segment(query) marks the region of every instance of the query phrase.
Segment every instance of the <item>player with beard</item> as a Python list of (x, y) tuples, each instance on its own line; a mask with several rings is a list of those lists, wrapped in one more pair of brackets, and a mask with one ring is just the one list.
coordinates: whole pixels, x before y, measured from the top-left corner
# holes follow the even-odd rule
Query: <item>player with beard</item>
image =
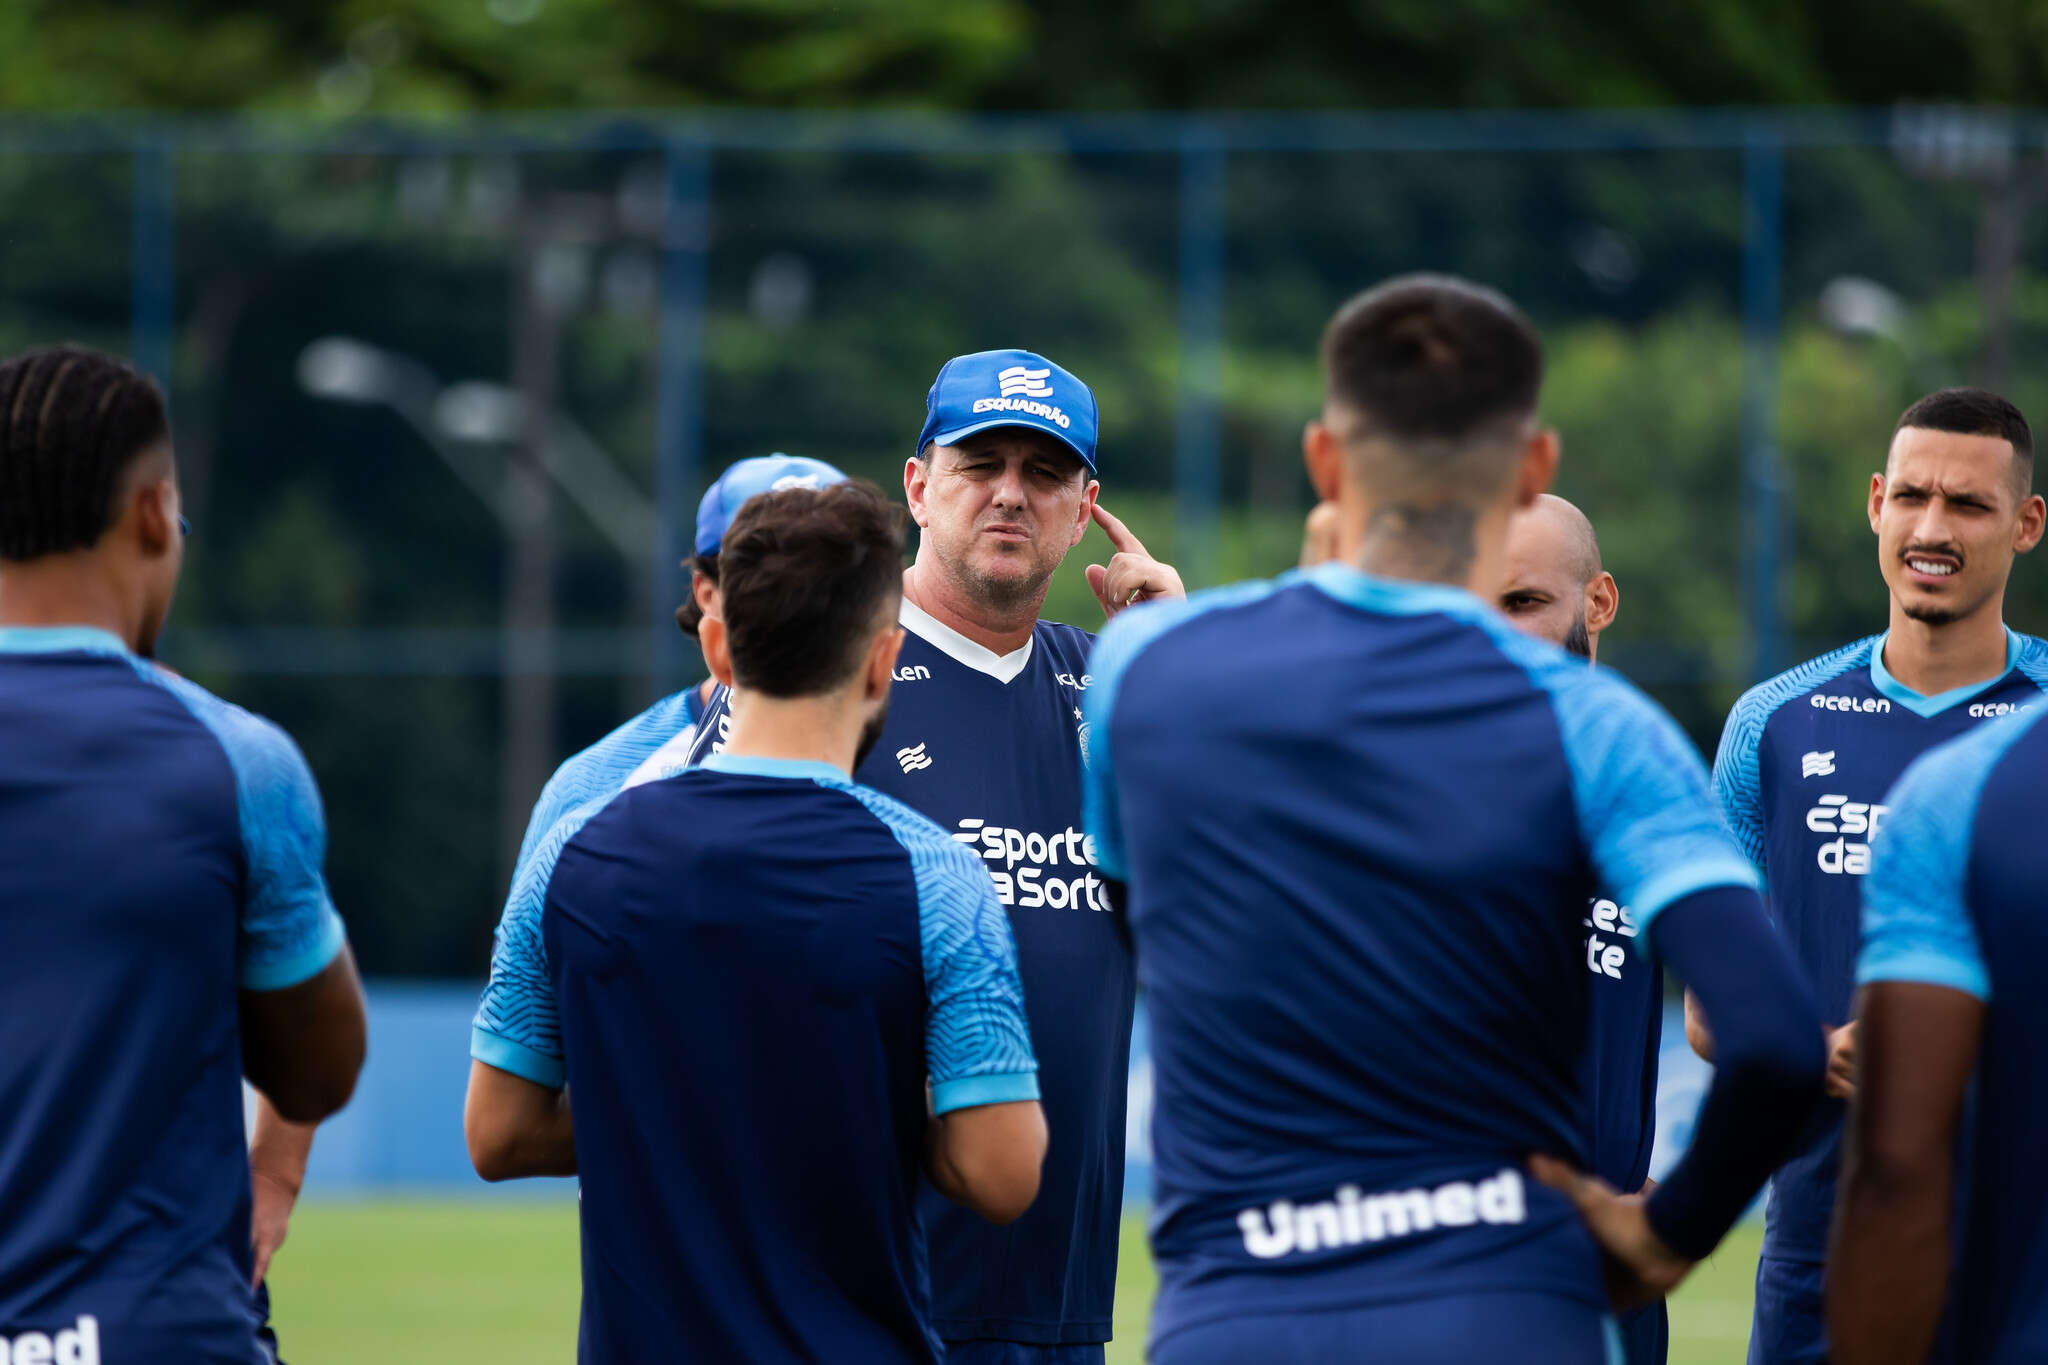
[[(512, 872), (513, 888), (500, 923), (515, 912), (517, 888), (548, 833), (569, 813), (626, 787), (682, 771), (715, 679), (707, 678), (659, 701), (560, 764), (537, 800)], [(508, 1174), (520, 1173), (516, 1153), (493, 1150), (496, 1139), (517, 1140), (534, 1125), (553, 1121), (559, 1105), (554, 1060), (529, 1056), (520, 1042), (522, 997), (504, 992), (495, 978), (481, 997), (473, 1025), (464, 1125), (473, 1163), (481, 1170), (509, 1167)], [(717, 613), (719, 598), (718, 558), (725, 530), (750, 499), (770, 491), (831, 486), (845, 480), (843, 472), (821, 461), (779, 454), (738, 460), (714, 480), (699, 503), (691, 561), (691, 594), (676, 611), (678, 627), (695, 640), (706, 617)], [(273, 1135), (272, 1150), (284, 1150), (287, 1160), (272, 1159), (259, 1173), (257, 1204), (259, 1233), (265, 1226), (265, 1207), (278, 1209), (273, 1222), (278, 1242), (299, 1180), (303, 1177), (312, 1134), (281, 1125), (259, 1125), (258, 1136)], [(278, 1171), (293, 1179), (289, 1190), (266, 1197), (262, 1175)], [(259, 1235), (259, 1264), (266, 1254)]]
[(1549, 640), (1589, 662), (1597, 662), (1598, 635), (1615, 620), (1620, 596), (1614, 576), (1605, 570), (1593, 526), (1580, 509), (1560, 496), (1545, 494), (1511, 520), (1507, 548), (1507, 574), (1497, 599), (1500, 610), (1525, 633)]
[[(1629, 908), (1595, 896), (1586, 910), (1584, 964), (1591, 982), (1589, 1043), (1581, 1069), (1593, 1111), (1587, 1169), (1625, 1194), (1655, 1189), (1648, 1177), (1655, 1133), (1655, 1105), (1662, 1023), (1663, 978), (1658, 966), (1630, 948), (1640, 930)], [(1557, 495), (1545, 494), (1510, 520), (1505, 552), (1507, 569), (1496, 604), (1516, 627), (1595, 664), (1600, 635), (1616, 618), (1620, 594), (1613, 575), (1604, 569), (1594, 528), (1579, 508)], [(1620, 1317), (1619, 1328), (1626, 1365), (1663, 1365), (1668, 1352), (1668, 1316), (1662, 1299)]]
[[(1042, 356), (1016, 349), (959, 356), (943, 366), (929, 393), (926, 420), (903, 475), (907, 502), (922, 533), (916, 559), (903, 578), (903, 646), (887, 728), (857, 777), (936, 821), (984, 859), (1013, 926), (1052, 1143), (1039, 1198), (1024, 1218), (996, 1228), (928, 1192), (921, 1203), (931, 1250), (934, 1313), (951, 1365), (1099, 1364), (1111, 1333), (1123, 1181), (1128, 1058), (1135, 989), (1131, 953), (1081, 825), (1081, 789), (1089, 737), (1079, 709), (1088, 684), (1086, 631), (1038, 619), (1053, 573), (1095, 520), (1118, 551), (1106, 566), (1089, 566), (1088, 581), (1110, 616), (1141, 599), (1183, 596), (1180, 580), (1096, 501), (1097, 404), (1084, 383)], [(699, 755), (717, 751), (738, 709), (716, 696), (699, 729)]]
[[(1822, 1275), (1834, 1202), (1844, 1105), (1855, 1091), (1856, 1026), (1850, 1017), (1859, 936), (1861, 884), (1887, 813), (1886, 794), (1916, 757), (1994, 718), (2033, 705), (2048, 685), (2048, 644), (2010, 631), (2002, 619), (2003, 598), (2015, 557), (2039, 543), (2048, 509), (2032, 489), (2033, 450), (2028, 423), (2008, 400), (1979, 388), (1936, 391), (1913, 404), (1897, 422), (1884, 471), (1871, 476), (1866, 509), (1890, 597), (1888, 629), (1793, 669), (1746, 692), (1729, 715), (1715, 763), (1715, 788), (1730, 825), (1766, 879), (1770, 909), (1817, 991), (1830, 1046), (1829, 1094), (1795, 1155), (1775, 1174), (1758, 1271), (1749, 1359), (1759, 1365), (1789, 1365), (1826, 1359)], [(1687, 1025), (1696, 1050), (1712, 1058), (1714, 1019), (1689, 998)]]
[(981, 862), (931, 822), (850, 777), (882, 729), (899, 645), (903, 516), (871, 484), (851, 483), (764, 494), (740, 510), (720, 552), (722, 614), (699, 625), (709, 665), (741, 698), (727, 750), (699, 767), (591, 802), (554, 826), (527, 867), (501, 937), (493, 976), (524, 995), (521, 1047), (552, 1060), (574, 1101), (575, 1121), (524, 1133), (523, 1160), (580, 1175), (584, 1294), (579, 1359), (588, 1364), (669, 1359), (678, 1348), (714, 1361), (939, 1361), (914, 1210), (920, 1164), (933, 1187), (985, 1219), (1015, 1220), (1036, 1194), (1046, 1134), (1010, 934)]

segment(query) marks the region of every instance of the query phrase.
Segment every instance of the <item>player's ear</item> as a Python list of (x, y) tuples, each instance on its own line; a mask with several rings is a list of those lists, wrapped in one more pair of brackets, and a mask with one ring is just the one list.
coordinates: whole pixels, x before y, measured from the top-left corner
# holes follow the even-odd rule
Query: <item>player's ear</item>
[(698, 628), (698, 641), (708, 670), (718, 682), (730, 688), (734, 686), (728, 635), (723, 621), (717, 617), (707, 615), (700, 622)]
[(1602, 571), (1586, 584), (1584, 601), (1586, 628), (1589, 634), (1597, 635), (1611, 625), (1618, 611), (1619, 597), (1618, 585), (1612, 574)]
[(1302, 441), (1303, 456), (1308, 475), (1319, 500), (1323, 502), (1335, 502), (1338, 496), (1342, 456), (1341, 443), (1333, 432), (1319, 419), (1313, 419), (1305, 425)]
[(932, 461), (937, 456), (931, 447), (927, 447), (922, 456), (913, 456), (907, 459), (904, 471), (904, 487), (906, 502), (916, 525), (921, 529), (929, 528), (930, 518), (926, 497)]
[(1867, 503), (1868, 522), (1873, 535), (1879, 532), (1880, 516), (1885, 496), (1886, 480), (1883, 472), (1871, 474)]
[(138, 546), (147, 558), (158, 559), (170, 553), (177, 544), (178, 495), (175, 482), (170, 476), (144, 482), (134, 491), (129, 509)]
[(1555, 429), (1545, 428), (1532, 434), (1524, 444), (1518, 471), (1515, 508), (1530, 507), (1554, 482), (1561, 457), (1561, 440)]
[(2039, 494), (2029, 496), (2021, 506), (2019, 518), (2019, 528), (2014, 543), (2016, 553), (2028, 553), (2042, 540), (2044, 524), (2048, 524), (2048, 505)]
[(1083, 497), (1077, 510), (1077, 518), (1070, 541), (1069, 550), (1080, 543), (1093, 519), (1093, 511), (1099, 499), (1099, 482), (1091, 478), (1086, 480)]
[(864, 698), (871, 701), (879, 700), (888, 695), (905, 633), (901, 627), (893, 625), (878, 633), (871, 642), (865, 675)]
[(694, 602), (702, 617), (718, 617), (722, 608), (717, 582), (700, 571), (693, 570), (691, 589)]

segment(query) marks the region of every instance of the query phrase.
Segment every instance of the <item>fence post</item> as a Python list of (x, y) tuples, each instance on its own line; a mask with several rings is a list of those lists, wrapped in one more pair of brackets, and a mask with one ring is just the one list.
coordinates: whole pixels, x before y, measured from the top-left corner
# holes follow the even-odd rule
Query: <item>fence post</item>
[(655, 513), (657, 526), (652, 574), (652, 670), (656, 693), (664, 695), (684, 685), (687, 650), (672, 613), (689, 589), (689, 575), (680, 567), (691, 552), (690, 536), (699, 489), (703, 428), (703, 340), (710, 224), (710, 152), (703, 144), (679, 138), (670, 140), (665, 156), (666, 200), (662, 233)]
[(131, 360), (138, 369), (155, 377), (169, 398), (171, 383), (174, 269), (174, 190), (171, 133), (150, 128), (138, 135), (132, 150), (131, 296)]
[(1179, 256), (1179, 343), (1176, 430), (1174, 563), (1190, 588), (1216, 582), (1218, 515), (1221, 491), (1220, 388), (1226, 236), (1225, 199), (1226, 155), (1222, 144), (1199, 123), (1189, 125), (1182, 144)]
[(1750, 628), (1747, 686), (1785, 667), (1780, 570), (1783, 539), (1783, 475), (1779, 445), (1778, 383), (1781, 334), (1781, 274), (1783, 242), (1783, 146), (1776, 126), (1760, 121), (1751, 124), (1744, 143), (1745, 238), (1742, 271), (1743, 345), (1741, 441), (1746, 604)]

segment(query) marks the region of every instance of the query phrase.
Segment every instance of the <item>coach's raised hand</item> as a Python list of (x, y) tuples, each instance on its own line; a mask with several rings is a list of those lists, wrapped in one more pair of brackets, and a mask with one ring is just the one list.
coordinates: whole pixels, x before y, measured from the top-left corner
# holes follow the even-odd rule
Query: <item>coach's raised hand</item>
[(1171, 566), (1154, 559), (1127, 526), (1098, 502), (1091, 511), (1094, 519), (1108, 537), (1115, 551), (1107, 565), (1088, 565), (1085, 577), (1108, 618), (1136, 602), (1156, 598), (1183, 598), (1186, 594), (1181, 578)]

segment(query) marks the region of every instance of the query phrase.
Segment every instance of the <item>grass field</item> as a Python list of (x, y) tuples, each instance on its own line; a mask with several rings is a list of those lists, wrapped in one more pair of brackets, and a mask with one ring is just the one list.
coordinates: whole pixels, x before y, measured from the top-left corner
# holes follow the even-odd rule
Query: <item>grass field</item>
[[(300, 1209), (272, 1272), (274, 1309), (285, 1356), (292, 1365), (352, 1365), (371, 1360), (419, 1360), (444, 1365), (565, 1365), (573, 1360), (577, 1306), (576, 1208), (572, 1201), (523, 1204), (425, 1202), (313, 1203)], [(1671, 1365), (1719, 1365), (1744, 1359), (1758, 1229), (1742, 1229), (1715, 1259), (1701, 1268), (1673, 1300)], [(1142, 1359), (1143, 1331), (1154, 1283), (1138, 1219), (1125, 1224), (1112, 1365), (1133, 1365)]]

